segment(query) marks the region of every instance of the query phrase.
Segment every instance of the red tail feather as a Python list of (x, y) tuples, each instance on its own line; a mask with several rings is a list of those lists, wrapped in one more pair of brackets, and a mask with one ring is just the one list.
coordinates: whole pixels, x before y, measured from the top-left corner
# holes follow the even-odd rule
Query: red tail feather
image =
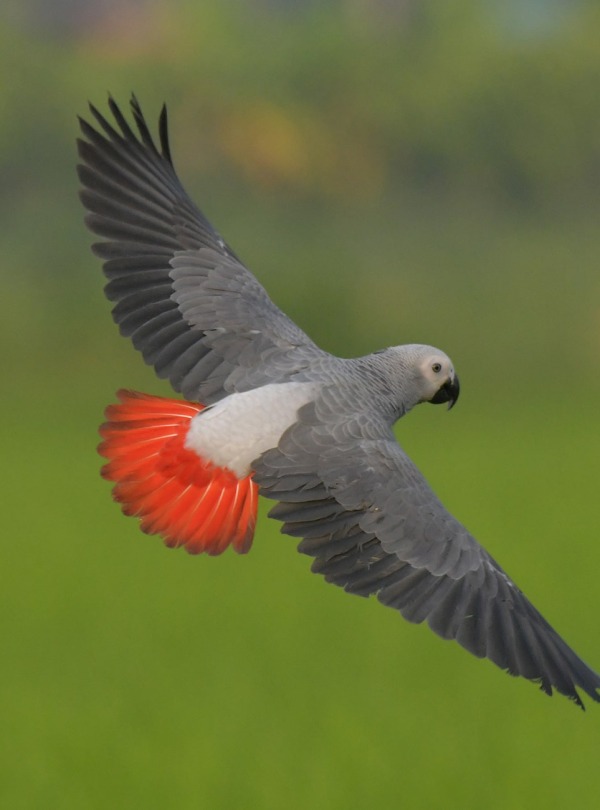
[(143, 532), (161, 535), (168, 546), (175, 547), (182, 545), (191, 553), (221, 554), (230, 544), (239, 553), (247, 552), (252, 544), (257, 510), (257, 488), (250, 476), (240, 479), (229, 469), (217, 466), (201, 458), (184, 444), (191, 420), (203, 409), (204, 405), (122, 390), (118, 392), (120, 402), (106, 408), (107, 422), (99, 428), (103, 440), (99, 447), (100, 454), (109, 460), (102, 469), (103, 477), (114, 482), (113, 495), (125, 514), (139, 517)]

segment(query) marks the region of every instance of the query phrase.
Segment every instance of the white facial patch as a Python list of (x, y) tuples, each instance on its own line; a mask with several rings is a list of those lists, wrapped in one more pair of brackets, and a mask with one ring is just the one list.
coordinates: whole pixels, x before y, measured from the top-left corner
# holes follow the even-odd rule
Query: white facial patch
[(185, 441), (185, 447), (218, 466), (230, 468), (240, 479), (250, 473), (250, 463), (267, 450), (276, 447), (282, 434), (296, 421), (298, 409), (313, 399), (317, 386), (313, 383), (291, 383), (271, 384), (245, 392), (232, 394), (198, 414), (192, 419)]

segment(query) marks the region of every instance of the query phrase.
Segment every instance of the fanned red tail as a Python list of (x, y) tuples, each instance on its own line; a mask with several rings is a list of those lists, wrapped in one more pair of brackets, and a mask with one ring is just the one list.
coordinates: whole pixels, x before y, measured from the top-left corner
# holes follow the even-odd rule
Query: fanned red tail
[(184, 443), (191, 421), (204, 407), (200, 404), (149, 395), (132, 391), (122, 390), (117, 393), (120, 402), (106, 408), (107, 422), (99, 428), (103, 440), (98, 449), (108, 461), (102, 469), (103, 477), (114, 482), (113, 498), (120, 503), (125, 514), (139, 517), (143, 532), (161, 535), (168, 546), (175, 547), (182, 545), (191, 553), (221, 554), (230, 544), (239, 553), (246, 553), (252, 544), (257, 510), (257, 488), (250, 476), (240, 479), (228, 468), (218, 467), (186, 448)]

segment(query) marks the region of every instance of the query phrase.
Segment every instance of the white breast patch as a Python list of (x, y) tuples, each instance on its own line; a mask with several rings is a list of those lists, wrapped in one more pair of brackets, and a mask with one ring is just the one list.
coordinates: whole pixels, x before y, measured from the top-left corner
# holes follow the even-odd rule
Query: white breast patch
[(197, 414), (191, 421), (189, 430), (185, 440), (185, 447), (220, 467), (229, 467), (240, 479), (249, 474), (251, 462), (267, 450), (276, 447), (282, 434), (296, 421), (298, 409), (313, 399), (318, 386), (313, 383), (290, 383), (266, 385), (246, 392), (231, 394), (216, 404)]

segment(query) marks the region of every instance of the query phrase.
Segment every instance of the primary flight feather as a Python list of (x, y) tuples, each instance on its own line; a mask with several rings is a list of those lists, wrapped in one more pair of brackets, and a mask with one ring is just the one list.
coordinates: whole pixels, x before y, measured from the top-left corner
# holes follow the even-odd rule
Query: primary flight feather
[(102, 469), (125, 513), (139, 517), (143, 531), (160, 534), (169, 546), (183, 546), (191, 553), (219, 554), (230, 545), (238, 552), (248, 552), (255, 531), (257, 492), (278, 502), (270, 514), (283, 522), (282, 531), (300, 539), (299, 550), (316, 558), (311, 569), (351, 593), (376, 597), (414, 623), (426, 621), (439, 636), (457, 641), (476, 656), (488, 658), (508, 672), (536, 681), (549, 696), (554, 689), (583, 706), (578, 689), (600, 702), (600, 676), (587, 666), (551, 627), (494, 560), (444, 507), (393, 437), (393, 424), (420, 402), (455, 404), (460, 386), (451, 359), (437, 348), (415, 344), (396, 346), (358, 359), (342, 359), (323, 351), (279, 309), (186, 194), (174, 170), (168, 141), (166, 109), (161, 110), (157, 148), (135, 96), (131, 102), (135, 130), (112, 99), (108, 100), (113, 123), (91, 105), (94, 126), (80, 118), (79, 169), (87, 225), (101, 240), (92, 249), (103, 261), (115, 321), (160, 377), (166, 377), (186, 401), (121, 390), (118, 403), (108, 407), (100, 449), (107, 462)]

